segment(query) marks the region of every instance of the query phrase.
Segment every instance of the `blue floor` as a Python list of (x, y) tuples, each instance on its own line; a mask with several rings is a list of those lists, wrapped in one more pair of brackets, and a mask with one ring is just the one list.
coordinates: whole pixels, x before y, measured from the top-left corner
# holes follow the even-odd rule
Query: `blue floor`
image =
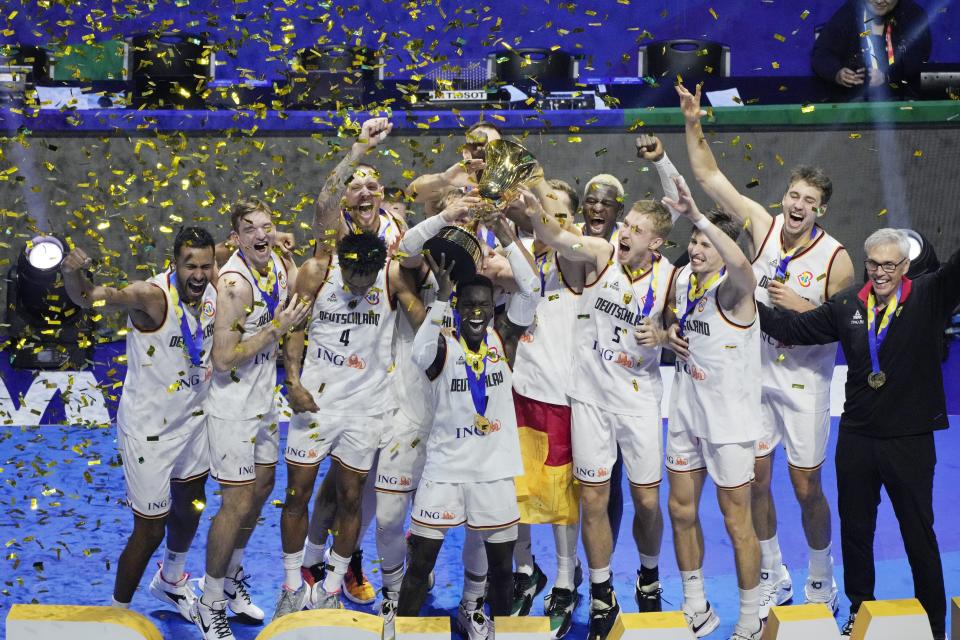
[[(5, 556), (0, 601), (0, 619), (14, 603), (109, 604), (116, 560), (132, 521), (125, 505), (121, 470), (111, 464), (116, 459), (114, 430), (50, 426), (0, 428), (0, 526)], [(948, 597), (960, 594), (960, 517), (955, 520), (953, 487), (960, 485), (960, 462), (948, 452), (960, 451), (960, 419), (953, 415), (951, 430), (937, 434), (939, 461), (934, 495), (938, 534), (944, 564)], [(706, 543), (705, 571), (708, 595), (723, 621), (713, 638), (726, 638), (732, 630), (738, 608), (732, 551), (711, 489), (707, 488), (701, 512)], [(252, 539), (246, 562), (255, 601), (270, 615), (282, 576), (279, 560), (279, 508), (269, 503), (264, 510), (262, 524)], [(876, 550), (879, 598), (912, 597), (912, 582), (899, 534), (888, 501), (881, 506)], [(782, 457), (776, 463), (775, 487), (779, 516), (781, 545), (797, 589), (802, 590), (806, 564), (804, 539)], [(462, 530), (449, 536), (437, 566), (437, 584), (427, 605), (437, 615), (455, 613), (461, 584), (459, 561)], [(629, 532), (633, 508), (627, 503), (614, 562), (616, 588), (625, 612), (635, 611), (632, 585), (639, 560)], [(149, 574), (133, 600), (133, 608), (147, 615), (168, 638), (190, 638), (196, 634), (189, 624), (153, 600), (146, 590)], [(660, 567), (667, 609), (679, 607), (681, 592), (667, 523)], [(539, 563), (549, 576), (554, 575), (553, 539), (547, 527), (534, 528), (534, 549)], [(204, 520), (186, 569), (198, 578), (202, 574), (203, 550), (208, 519)], [(835, 505), (835, 478), (832, 453), (836, 438), (834, 432), (829, 463), (825, 468), (825, 485), (831, 505)], [(585, 637), (587, 607), (585, 601), (578, 607), (572, 638)], [(233, 625), (237, 639), (254, 639), (260, 628)], [(842, 585), (837, 523), (834, 517), (834, 544), (838, 582)], [(281, 500), (286, 470), (280, 465), (273, 500)], [(219, 503), (208, 484), (208, 512), (213, 515)], [(376, 557), (372, 531), (363, 541), (369, 557)], [(376, 563), (366, 563), (371, 582), (380, 585)], [(542, 613), (542, 602), (537, 602), (533, 614)], [(665, 506), (666, 485), (661, 488)]]

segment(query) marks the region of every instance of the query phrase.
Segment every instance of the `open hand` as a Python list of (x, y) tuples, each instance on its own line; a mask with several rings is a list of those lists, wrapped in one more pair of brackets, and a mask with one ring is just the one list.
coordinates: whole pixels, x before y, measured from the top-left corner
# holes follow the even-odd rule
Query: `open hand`
[(444, 301), (449, 300), (453, 292), (453, 285), (450, 275), (455, 266), (455, 261), (451, 261), (447, 266), (446, 256), (443, 252), (440, 256), (440, 263), (438, 264), (430, 253), (426, 252), (425, 255), (426, 260), (438, 283), (438, 299)]
[(311, 310), (311, 302), (307, 297), (301, 298), (296, 293), (288, 299), (285, 307), (276, 313), (273, 320), (274, 324), (278, 329), (280, 334), (283, 335), (287, 333), (292, 329), (300, 325), (307, 317)]
[(695, 93), (691, 94), (681, 82), (675, 88), (681, 100), (680, 107), (686, 122), (693, 124), (699, 121), (702, 116), (706, 115), (705, 111), (701, 109), (701, 90), (702, 84), (698, 83), (696, 86)]

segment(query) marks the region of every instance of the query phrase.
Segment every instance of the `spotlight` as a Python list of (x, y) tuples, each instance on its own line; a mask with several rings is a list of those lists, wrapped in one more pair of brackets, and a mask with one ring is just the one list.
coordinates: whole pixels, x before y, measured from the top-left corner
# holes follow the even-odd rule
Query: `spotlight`
[(16, 263), (6, 275), (7, 295), (6, 322), (10, 328), (13, 355), (11, 361), (13, 367), (31, 369), (56, 369), (60, 368), (81, 369), (90, 358), (92, 347), (88, 337), (92, 329), (92, 323), (86, 313), (68, 298), (59, 269), (66, 252), (65, 244), (54, 235), (38, 236), (27, 242)]
[(908, 241), (910, 247), (908, 256), (911, 262), (910, 267), (906, 275), (911, 278), (915, 278), (927, 273), (933, 272), (940, 268), (940, 263), (935, 252), (933, 245), (926, 240), (920, 233), (911, 229), (903, 229)]

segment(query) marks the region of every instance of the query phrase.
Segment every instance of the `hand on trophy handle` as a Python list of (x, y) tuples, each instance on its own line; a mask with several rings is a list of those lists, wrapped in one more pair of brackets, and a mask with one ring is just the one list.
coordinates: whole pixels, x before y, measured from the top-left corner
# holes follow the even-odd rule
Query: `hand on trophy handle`
[(450, 274), (455, 267), (456, 262), (452, 260), (449, 266), (446, 263), (446, 254), (441, 254), (439, 265), (428, 251), (424, 253), (425, 258), (438, 283), (438, 299), (444, 301), (449, 300), (453, 291), (453, 286)]
[(474, 210), (478, 208), (482, 205), (482, 199), (472, 191), (464, 195), (452, 199), (439, 214), (444, 220), (450, 223), (460, 223), (465, 224), (469, 222)]
[(481, 159), (468, 159), (459, 162), (453, 165), (441, 174), (444, 180), (448, 186), (454, 186), (458, 187), (473, 186), (477, 185), (477, 176), (485, 169), (486, 165), (485, 161)]

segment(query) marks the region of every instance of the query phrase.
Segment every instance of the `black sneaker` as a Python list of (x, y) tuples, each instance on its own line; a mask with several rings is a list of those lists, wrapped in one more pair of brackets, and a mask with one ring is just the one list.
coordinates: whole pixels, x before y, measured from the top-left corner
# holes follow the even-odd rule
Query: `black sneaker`
[(857, 615), (857, 612), (851, 612), (846, 622), (841, 629), (841, 637), (850, 637), (852, 634), (852, 632)]
[(546, 588), (547, 578), (534, 560), (533, 571), (531, 576), (518, 572), (513, 574), (514, 589), (510, 616), (528, 616), (531, 610), (533, 599)]
[(551, 637), (556, 639), (563, 638), (569, 631), (572, 625), (572, 614), (579, 601), (579, 592), (554, 587), (544, 600), (544, 614), (550, 621)]
[(603, 583), (591, 585), (591, 601), (588, 640), (605, 640), (615, 623), (620, 612), (620, 608), (611, 585), (611, 579)]
[(640, 579), (638, 578), (635, 588), (635, 597), (638, 607), (639, 613), (658, 612), (662, 612), (662, 589), (659, 581), (643, 585), (640, 584)]

